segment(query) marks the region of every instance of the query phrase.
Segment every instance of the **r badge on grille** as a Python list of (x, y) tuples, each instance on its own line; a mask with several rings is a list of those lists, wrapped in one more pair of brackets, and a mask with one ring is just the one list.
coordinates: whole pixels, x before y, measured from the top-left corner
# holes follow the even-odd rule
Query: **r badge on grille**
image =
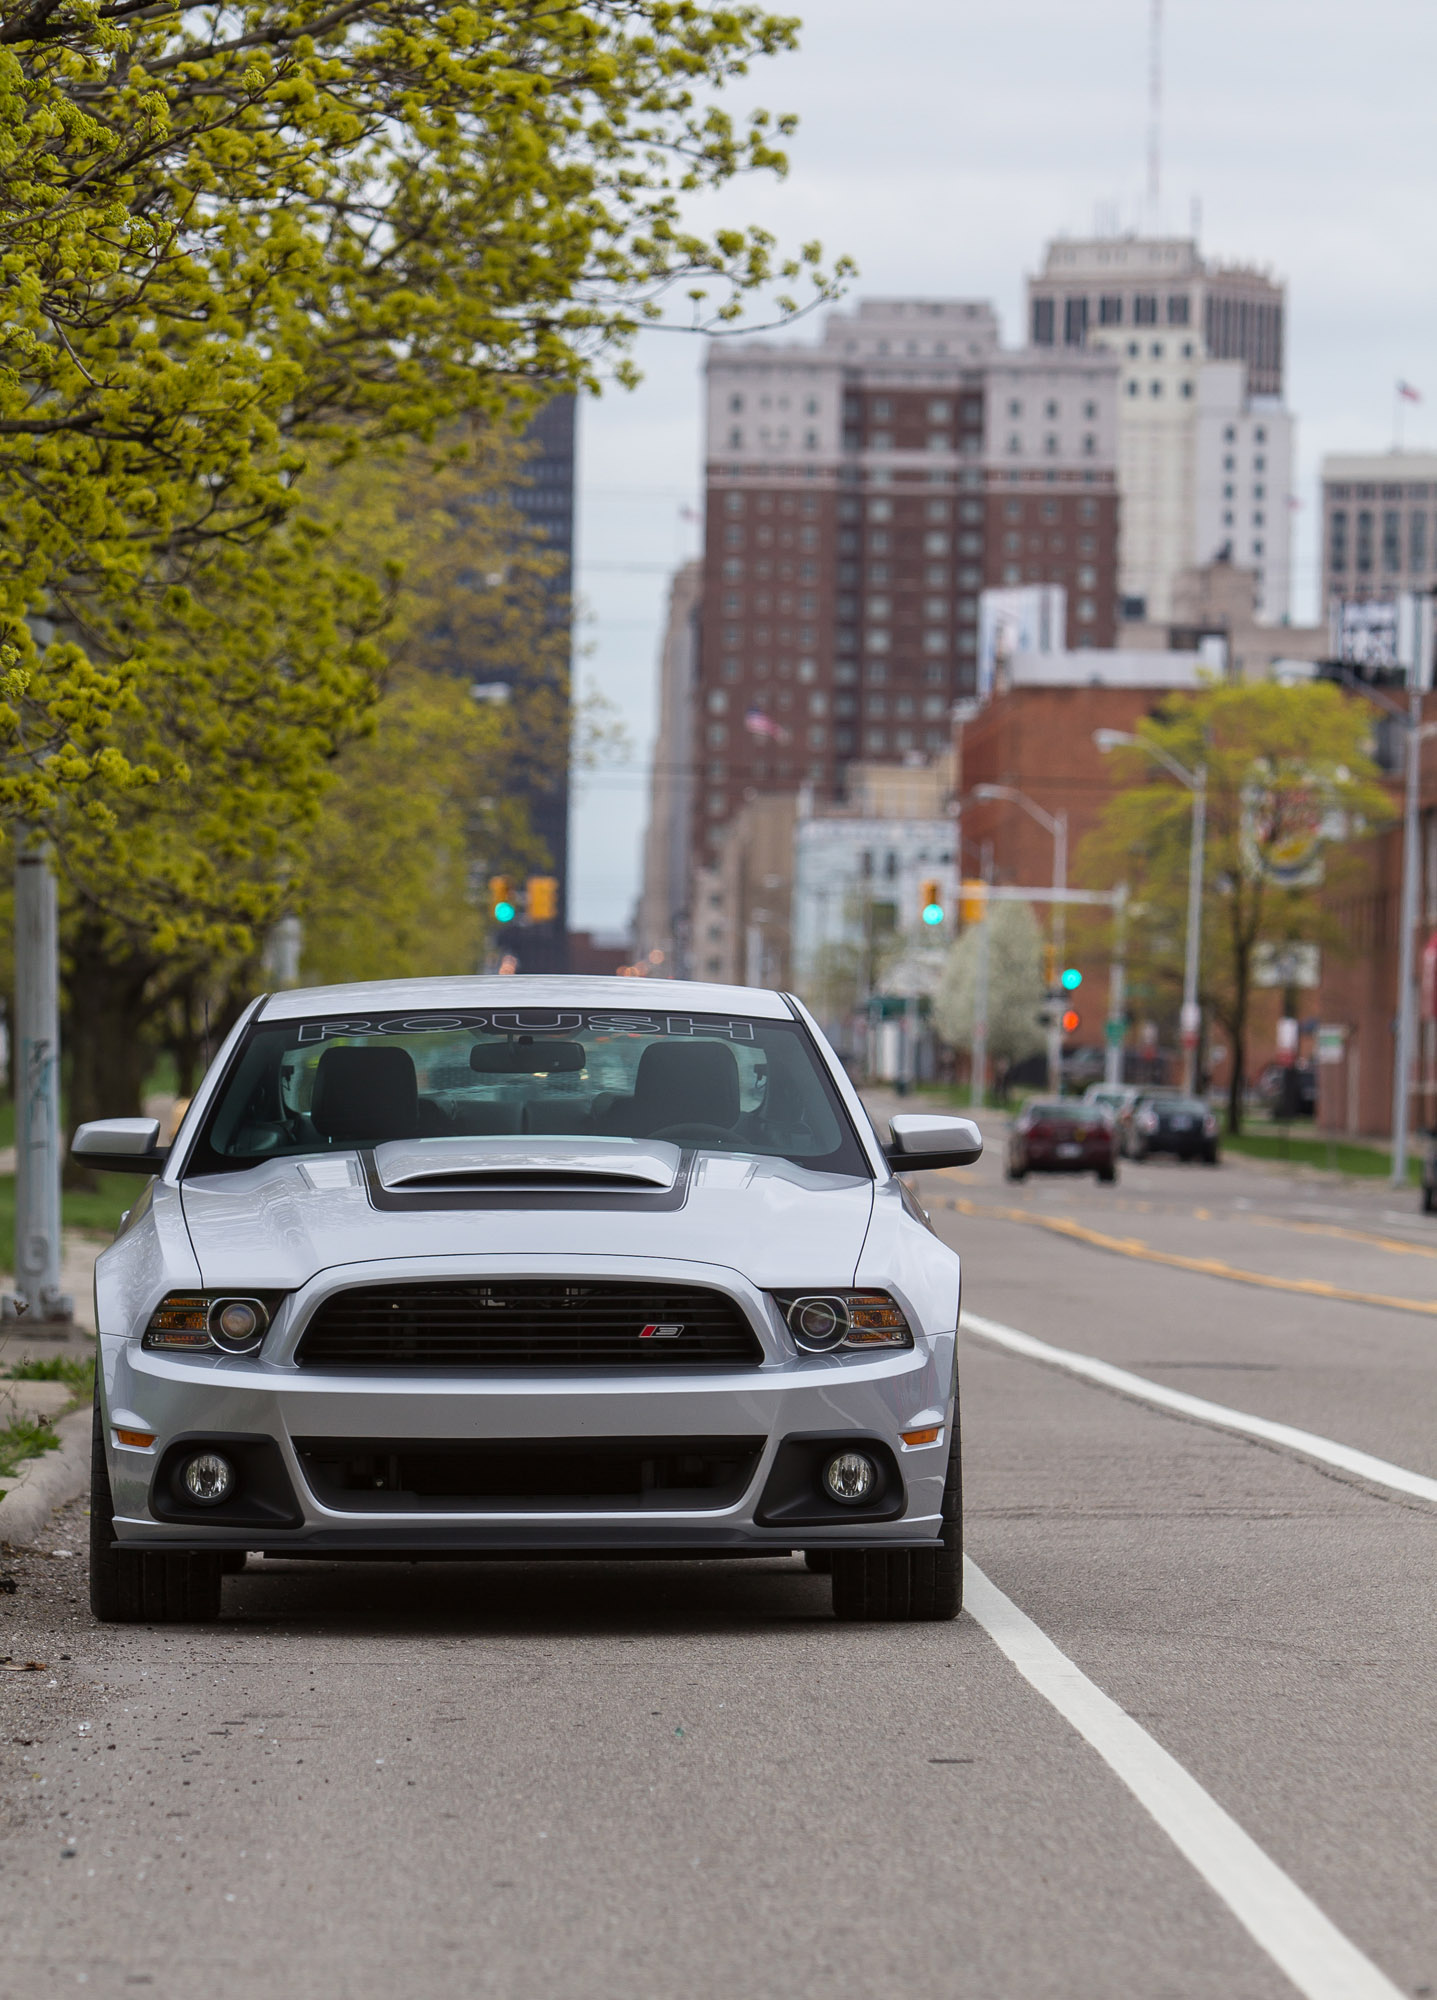
[(683, 1323), (648, 1323), (640, 1331), (640, 1338), (654, 1338), (671, 1339), (679, 1337), (683, 1331)]

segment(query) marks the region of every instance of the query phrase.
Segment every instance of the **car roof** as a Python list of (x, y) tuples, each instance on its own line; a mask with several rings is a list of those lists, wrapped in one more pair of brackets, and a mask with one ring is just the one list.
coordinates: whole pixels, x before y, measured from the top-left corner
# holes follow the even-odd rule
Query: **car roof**
[(733, 985), (667, 980), (554, 974), (550, 975), (473, 975), (369, 982), (290, 990), (266, 996), (255, 1018), (266, 1021), (301, 1019), (318, 1014), (467, 1008), (612, 1010), (635, 1014), (664, 1011), (782, 1020), (794, 1018), (794, 1011), (781, 993)]

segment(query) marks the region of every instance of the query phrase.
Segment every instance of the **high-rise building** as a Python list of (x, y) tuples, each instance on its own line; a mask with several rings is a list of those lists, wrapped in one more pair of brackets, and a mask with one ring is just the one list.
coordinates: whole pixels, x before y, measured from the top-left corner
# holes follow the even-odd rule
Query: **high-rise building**
[(642, 882), (635, 924), (637, 961), (664, 968), (665, 976), (691, 977), (690, 851), (693, 783), (692, 748), (697, 677), (702, 565), (697, 559), (682, 565), (673, 578), (659, 660), (658, 719), (651, 774), (649, 816), (644, 838)]
[[(523, 436), (531, 451), (524, 465), (524, 480), (510, 492), (514, 506), (563, 558), (563, 565), (548, 582), (552, 621), (567, 634), (571, 631), (576, 429), (576, 397), (562, 394), (545, 405), (530, 422)], [(568, 968), (568, 838), (570, 781), (567, 757), (568, 729), (558, 739), (564, 744), (563, 760), (531, 781), (527, 794), (531, 822), (549, 849), (550, 871), (557, 881), (554, 917), (543, 922), (528, 922), (513, 938), (524, 973), (562, 972)], [(569, 705), (569, 648), (564, 649), (562, 699), (566, 712)]]
[(1122, 369), (1117, 452), (1122, 509), (1121, 588), (1129, 617), (1161, 621), (1171, 618), (1173, 585), (1181, 571), (1225, 558), (1257, 573), (1260, 616), (1276, 623), (1288, 615), (1291, 581), (1292, 419), (1284, 404), (1285, 292), (1265, 271), (1207, 261), (1192, 238), (1114, 236), (1050, 242), (1041, 272), (1028, 281), (1029, 334), (1033, 348), (1054, 353), (1103, 349), (1117, 356)]
[(842, 798), (851, 761), (924, 762), (947, 753), (951, 704), (976, 686), (979, 592), (993, 584), (1042, 581), (1066, 587), (1070, 646), (1113, 644), (1116, 601), (1118, 361), (1100, 350), (1003, 352), (993, 307), (977, 300), (888, 300), (829, 315), (820, 343), (713, 343), (707, 364), (707, 510), (694, 766), (694, 864), (712, 866), (723, 830), (749, 796), (810, 786), (818, 800)]
[(1322, 607), (1326, 614), (1335, 600), (1393, 599), (1399, 591), (1428, 591), (1437, 581), (1437, 453), (1392, 451), (1378, 454), (1327, 456), (1322, 464)]

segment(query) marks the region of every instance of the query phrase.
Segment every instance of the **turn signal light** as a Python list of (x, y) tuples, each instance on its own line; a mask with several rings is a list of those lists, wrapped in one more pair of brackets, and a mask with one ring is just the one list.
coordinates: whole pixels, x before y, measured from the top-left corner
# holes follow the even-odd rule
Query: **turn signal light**
[(114, 1434), (116, 1439), (122, 1445), (138, 1448), (148, 1448), (154, 1444), (156, 1434), (146, 1431), (116, 1427)]
[(283, 1295), (275, 1292), (240, 1297), (232, 1293), (167, 1294), (153, 1311), (144, 1331), (143, 1347), (148, 1350), (230, 1354), (236, 1356), (253, 1353), (260, 1348), (274, 1312)]
[(839, 1292), (831, 1293), (781, 1293), (775, 1295), (798, 1347), (811, 1354), (839, 1349), (882, 1347), (912, 1348), (913, 1338), (909, 1324), (897, 1303), (886, 1292)]
[(910, 1447), (930, 1445), (938, 1442), (942, 1433), (942, 1425), (937, 1425), (907, 1431), (900, 1433), (903, 1444)]

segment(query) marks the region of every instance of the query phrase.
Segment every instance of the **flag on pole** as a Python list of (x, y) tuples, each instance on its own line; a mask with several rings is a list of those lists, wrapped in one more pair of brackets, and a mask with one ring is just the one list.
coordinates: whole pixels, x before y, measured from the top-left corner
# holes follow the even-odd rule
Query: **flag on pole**
[(749, 734), (762, 737), (767, 737), (781, 743), (789, 741), (789, 731), (769, 716), (757, 705), (751, 707), (745, 712), (744, 725)]
[(1396, 385), (1397, 394), (1400, 399), (1419, 404), (1423, 399), (1420, 391), (1405, 381), (1399, 379)]

